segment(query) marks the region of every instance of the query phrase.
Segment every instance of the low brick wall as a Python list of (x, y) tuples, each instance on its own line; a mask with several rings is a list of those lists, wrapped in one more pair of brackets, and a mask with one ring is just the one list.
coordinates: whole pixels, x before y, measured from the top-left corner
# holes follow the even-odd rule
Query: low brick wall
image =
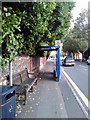
[(30, 69), (30, 57), (28, 56), (17, 56), (12, 63), (12, 68), (13, 74), (15, 74), (25, 69), (26, 68)]
[[(46, 62), (46, 58), (44, 57), (39, 58), (41, 57), (30, 57), (26, 55), (21, 55), (23, 56), (19, 56), (15, 57), (15, 58), (12, 62), (12, 71), (13, 75), (16, 74), (21, 71), (25, 69), (26, 68), (28, 68), (28, 72), (30, 72), (34, 70), (36, 66), (38, 69), (38, 70), (41, 69)], [(6, 85), (6, 81), (7, 83), (6, 78), (6, 77), (9, 73), (9, 65), (8, 63), (6, 67), (5, 65), (5, 67), (2, 71), (0, 79), (0, 85)]]
[[(19, 56), (15, 57), (15, 58), (12, 62), (12, 71), (13, 75), (16, 74), (21, 71), (27, 67), (29, 70), (30, 68), (30, 57), (28, 56)], [(6, 77), (9, 73), (9, 64), (7, 64), (2, 70), (1, 76), (0, 79), (0, 85), (4, 85), (3, 84), (5, 85), (7, 81), (6, 82)]]

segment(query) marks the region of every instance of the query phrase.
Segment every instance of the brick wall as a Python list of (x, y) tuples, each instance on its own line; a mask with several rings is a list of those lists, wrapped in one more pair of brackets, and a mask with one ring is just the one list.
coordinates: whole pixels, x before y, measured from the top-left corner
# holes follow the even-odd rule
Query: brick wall
[[(12, 62), (12, 71), (13, 75), (18, 73), (19, 72), (23, 70), (27, 67), (28, 68), (28, 72), (33, 71), (35, 68), (36, 67), (39, 69), (43, 67), (43, 66), (46, 62), (46, 58), (44, 57), (38, 58), (40, 57), (31, 57), (24, 55), (23, 56), (19, 56), (15, 57), (15, 58)], [(6, 75), (10, 74), (9, 73), (9, 65), (8, 63), (6, 67), (5, 65), (5, 69), (4, 67), (1, 73), (0, 81), (0, 85), (6, 85), (6, 81), (7, 83), (6, 79)]]
[[(30, 68), (30, 59), (32, 59), (28, 56), (19, 56), (15, 57), (15, 58), (12, 62), (12, 71), (13, 75), (16, 74), (21, 71), (27, 67), (29, 70)], [(0, 85), (4, 84), (5, 85), (7, 81), (6, 82), (6, 77), (9, 73), (9, 64), (7, 64), (2, 70), (1, 76), (0, 79)]]
[(30, 69), (30, 59), (32, 59), (28, 56), (17, 56), (12, 63), (12, 66), (13, 74), (15, 74), (25, 69), (26, 68)]

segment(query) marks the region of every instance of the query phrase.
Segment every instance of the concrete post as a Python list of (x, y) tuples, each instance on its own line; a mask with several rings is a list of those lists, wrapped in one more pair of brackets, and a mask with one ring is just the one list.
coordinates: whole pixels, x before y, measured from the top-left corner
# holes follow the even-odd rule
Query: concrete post
[(10, 86), (14, 85), (13, 84), (12, 77), (12, 61), (10, 61), (9, 64), (9, 74)]

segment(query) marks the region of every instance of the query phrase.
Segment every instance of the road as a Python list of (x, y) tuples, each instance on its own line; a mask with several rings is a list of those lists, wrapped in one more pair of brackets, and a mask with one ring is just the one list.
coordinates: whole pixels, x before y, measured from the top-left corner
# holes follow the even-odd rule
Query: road
[(65, 71), (70, 77), (78, 87), (84, 94), (88, 99), (90, 102), (90, 96), (88, 92), (89, 92), (89, 88), (88, 90), (89, 86), (89, 82), (90, 84), (89, 80), (90, 76), (89, 74), (89, 70), (90, 66), (89, 66), (84, 62), (77, 62), (76, 61), (75, 66), (69, 66), (71, 67), (67, 66), (64, 66), (63, 68)]

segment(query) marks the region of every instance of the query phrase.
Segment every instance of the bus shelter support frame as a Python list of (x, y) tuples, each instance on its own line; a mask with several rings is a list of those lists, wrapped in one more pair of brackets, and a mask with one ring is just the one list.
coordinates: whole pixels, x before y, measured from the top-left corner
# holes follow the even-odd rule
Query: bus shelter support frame
[(40, 50), (47, 51), (56, 51), (57, 52), (56, 57), (56, 68), (54, 69), (55, 75), (56, 82), (57, 80), (58, 82), (61, 78), (60, 69), (60, 46), (59, 45), (55, 46), (57, 45), (53, 46), (42, 46), (38, 49)]

